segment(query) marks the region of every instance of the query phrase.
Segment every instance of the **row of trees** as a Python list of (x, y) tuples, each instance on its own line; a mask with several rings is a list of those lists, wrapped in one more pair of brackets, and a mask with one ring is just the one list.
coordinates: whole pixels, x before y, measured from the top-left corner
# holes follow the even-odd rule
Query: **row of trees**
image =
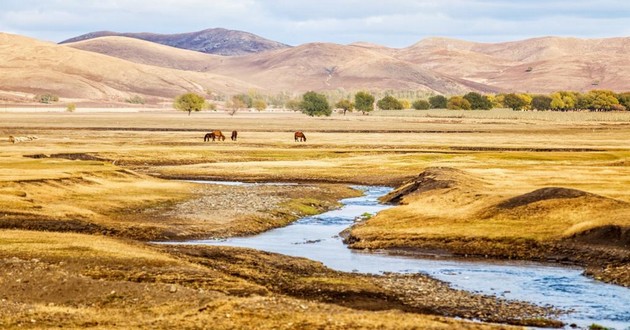
[[(622, 93), (617, 93), (607, 90), (594, 90), (587, 93), (564, 91), (555, 92), (547, 95), (539, 94), (514, 93), (491, 95), (484, 95), (474, 92), (470, 92), (462, 96), (456, 95), (449, 98), (442, 95), (436, 95), (423, 99), (412, 101), (398, 99), (392, 95), (386, 95), (377, 101), (372, 93), (364, 91), (357, 92), (353, 98), (343, 98), (334, 103), (334, 107), (342, 110), (344, 115), (355, 110), (360, 111), (364, 114), (374, 110), (375, 106), (383, 110), (399, 110), (412, 108), (417, 110), (438, 109), (469, 110), (488, 110), (494, 108), (510, 108), (516, 110), (549, 110), (564, 111), (585, 109), (600, 111), (613, 111), (630, 110), (630, 92)], [(333, 107), (325, 94), (310, 91), (303, 94), (301, 98), (286, 98), (283, 102), (284, 108), (296, 111), (301, 111), (311, 116), (328, 116), (332, 113)], [(254, 108), (261, 111), (267, 108), (267, 103), (261, 95), (249, 93), (235, 95), (225, 101), (225, 107), (232, 116), (240, 109)], [(205, 97), (192, 93), (188, 93), (178, 97), (174, 103), (174, 108), (190, 112), (216, 108), (216, 104), (206, 102)]]

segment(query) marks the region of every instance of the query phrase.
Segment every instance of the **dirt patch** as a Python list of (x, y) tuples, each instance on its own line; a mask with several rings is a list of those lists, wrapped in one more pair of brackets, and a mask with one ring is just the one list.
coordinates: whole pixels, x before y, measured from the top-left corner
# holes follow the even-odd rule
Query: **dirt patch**
[(404, 183), (399, 187), (393, 191), (379, 199), (382, 203), (397, 203), (404, 204), (404, 198), (413, 194), (418, 194), (433, 190), (447, 189), (456, 187), (461, 188), (480, 188), (484, 186), (484, 183), (465, 172), (454, 168), (444, 167), (433, 167), (425, 169), (419, 176)]
[(57, 153), (55, 154), (32, 154), (24, 155), (24, 157), (37, 159), (48, 158), (55, 158), (73, 160), (98, 161), (109, 161), (108, 159), (101, 157), (85, 153)]
[(586, 244), (606, 245), (617, 246), (628, 249), (630, 249), (630, 227), (626, 227), (615, 225), (607, 225), (586, 230), (582, 232), (573, 235), (568, 239), (578, 242)]
[[(503, 202), (499, 203), (496, 207), (498, 208), (509, 209), (518, 207), (545, 200), (556, 199), (567, 199), (588, 196), (596, 197), (597, 196), (580, 190), (557, 187), (548, 187), (539, 189), (526, 194), (511, 198)], [(604, 197), (598, 196), (597, 197), (602, 198)]]

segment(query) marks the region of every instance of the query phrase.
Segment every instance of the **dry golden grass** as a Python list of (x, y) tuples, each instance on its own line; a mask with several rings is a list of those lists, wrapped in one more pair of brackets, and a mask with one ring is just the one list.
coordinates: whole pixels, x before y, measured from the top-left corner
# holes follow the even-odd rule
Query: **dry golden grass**
[[(201, 217), (161, 217), (135, 211), (149, 209), (157, 212), (177, 210), (183, 201), (196, 202), (191, 183), (163, 181), (153, 176), (231, 180), (312, 181), (395, 185), (418, 175), (429, 167), (441, 166), (463, 170), (455, 179), (460, 185), (448, 191), (436, 190), (408, 197), (408, 205), (392, 208), (352, 234), (385, 246), (436, 236), (465, 240), (472, 238), (509, 238), (512, 243), (527, 239), (555, 240), (604, 224), (628, 225), (626, 203), (630, 202), (630, 127), (622, 123), (581, 121), (569, 123), (528, 120), (464, 118), (398, 118), (366, 116), (311, 118), (296, 114), (259, 114), (239, 113), (233, 117), (218, 113), (186, 114), (174, 112), (131, 113), (78, 113), (0, 113), (0, 135), (38, 135), (41, 139), (16, 145), (0, 139), (0, 209), (15, 220), (65, 221), (65, 227), (50, 230), (76, 230), (77, 222), (99, 225), (88, 232), (100, 233), (101, 226), (119, 229), (110, 235), (122, 235), (128, 230), (151, 232), (179, 226), (191, 231)], [(258, 297), (270, 289), (200, 265), (184, 257), (104, 237), (2, 230), (0, 234), (0, 253), (6, 262), (13, 256), (25, 260), (38, 259), (72, 264), (70, 268), (28, 271), (35, 262), (20, 274), (34, 273), (31, 284), (50, 279), (69, 292), (68, 303), (52, 306), (36, 292), (41, 286), (32, 285), (18, 303), (3, 302), (0, 324), (14, 327), (34, 319), (42, 327), (61, 324), (67, 327), (197, 327), (210, 324), (220, 327), (246, 327), (254, 322), (262, 322), (261, 328), (410, 328), (489, 327), (396, 312), (369, 312), (273, 295)], [(599, 195), (560, 200), (548, 199), (511, 208), (499, 208), (500, 203), (547, 186), (577, 189)], [(346, 277), (305, 277), (310, 279), (295, 282), (286, 290), (324, 285), (328, 288), (374, 289)], [(275, 211), (311, 213), (319, 207), (307, 196), (291, 194)], [(251, 254), (241, 266), (231, 261), (223, 265), (237, 273), (273, 279), (273, 271), (264, 267), (250, 268), (261, 256)], [(203, 134), (210, 129), (239, 130), (239, 141), (203, 143)], [(347, 190), (322, 188), (312, 195), (319, 199), (348, 196)], [(53, 155), (63, 153), (97, 160), (72, 160), (56, 158), (25, 159), (24, 155)], [(251, 228), (256, 222), (230, 215), (225, 218), (243, 228)], [(292, 131), (304, 130), (309, 140), (305, 143), (293, 142)], [(247, 293), (255, 295), (237, 298), (217, 292)], [(12, 286), (5, 289), (13, 295), (20, 290)], [(84, 292), (74, 292), (73, 285), (86, 288)], [(177, 293), (170, 293), (170, 284), (177, 284)], [(180, 287), (183, 278), (195, 280)], [(74, 268), (74, 275), (62, 277)], [(200, 294), (197, 285), (208, 291)], [(85, 302), (96, 302), (96, 308)]]
[[(218, 329), (249, 329), (253, 324), (262, 329), (293, 329), (314, 328), (347, 329), (448, 329), (454, 327), (466, 329), (497, 329), (506, 327), (466, 322), (445, 318), (395, 311), (374, 312), (274, 294), (255, 282), (246, 279), (250, 263), (241, 265), (229, 264), (240, 273), (232, 276), (224, 265), (219, 272), (212, 258), (205, 263), (194, 261), (163, 249), (109, 238), (78, 234), (13, 231), (3, 230), (0, 234), (0, 293), (3, 298), (0, 302), (0, 325), (4, 328), (49, 328), (53, 327), (74, 328), (206, 328), (209, 324)], [(381, 292), (368, 277), (336, 274), (313, 262), (270, 255), (258, 255), (254, 252), (227, 251), (231, 256), (260, 260), (260, 258), (299, 269), (319, 269), (319, 275), (310, 274), (321, 283), (309, 284), (295, 284), (285, 281), (286, 290), (298, 292), (308, 286), (326, 288), (331, 286), (336, 277), (343, 276), (341, 293), (354, 290), (359, 293), (363, 290)], [(266, 276), (274, 280), (274, 274), (257, 266), (257, 276)]]

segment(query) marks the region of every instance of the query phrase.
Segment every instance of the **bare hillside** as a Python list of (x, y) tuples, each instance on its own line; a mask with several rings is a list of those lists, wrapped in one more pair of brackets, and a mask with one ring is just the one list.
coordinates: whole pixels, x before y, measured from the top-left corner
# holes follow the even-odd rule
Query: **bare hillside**
[(627, 55), (630, 51), (630, 38), (587, 39), (548, 37), (511, 42), (497, 43), (478, 43), (442, 38), (432, 38), (424, 40), (400, 51), (399, 58), (416, 63), (428, 69), (511, 91), (536, 92), (549, 92), (559, 90), (568, 90), (585, 91), (597, 88), (611, 89), (618, 91), (630, 90), (630, 63), (627, 59)]
[(9, 34), (0, 34), (0, 65), (3, 69), (0, 78), (0, 89), (4, 91), (31, 93), (51, 92), (63, 97), (97, 100), (122, 100), (134, 94), (159, 97), (170, 97), (188, 91), (203, 92), (207, 89), (225, 92), (235, 92), (259, 87), (231, 78), (208, 73), (199, 73), (139, 64), (104, 55)]
[(197, 71), (207, 71), (214, 61), (218, 62), (222, 61), (225, 57), (176, 48), (155, 43), (132, 38), (112, 36), (109, 36), (68, 43), (64, 45), (87, 51), (104, 54), (137, 63), (182, 70)]
[(224, 55), (228, 56), (249, 54), (290, 47), (285, 44), (263, 38), (259, 36), (247, 32), (217, 28), (195, 32), (175, 34), (135, 33), (120, 33), (108, 31), (91, 32), (77, 37), (62, 41), (61, 44), (87, 40), (107, 36), (119, 36), (140, 39), (178, 48), (191, 50), (211, 54)]

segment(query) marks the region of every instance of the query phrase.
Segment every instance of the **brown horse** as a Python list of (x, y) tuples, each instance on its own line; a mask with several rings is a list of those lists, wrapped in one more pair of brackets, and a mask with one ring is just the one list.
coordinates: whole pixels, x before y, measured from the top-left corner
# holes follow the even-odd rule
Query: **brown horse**
[(204, 138), (204, 142), (211, 140), (214, 141), (217, 139), (220, 141), (224, 141), (225, 139), (225, 137), (220, 130), (215, 130), (210, 133), (207, 133)]
[(207, 133), (204, 137), (204, 142), (206, 142), (210, 140), (211, 138), (214, 142), (215, 138), (215, 135), (212, 133)]
[(236, 141), (237, 139), (237, 135), (238, 135), (237, 131), (232, 131), (231, 138), (232, 141)]
[(306, 142), (306, 137), (304, 133), (300, 131), (298, 131), (294, 133), (294, 138), (296, 142)]

